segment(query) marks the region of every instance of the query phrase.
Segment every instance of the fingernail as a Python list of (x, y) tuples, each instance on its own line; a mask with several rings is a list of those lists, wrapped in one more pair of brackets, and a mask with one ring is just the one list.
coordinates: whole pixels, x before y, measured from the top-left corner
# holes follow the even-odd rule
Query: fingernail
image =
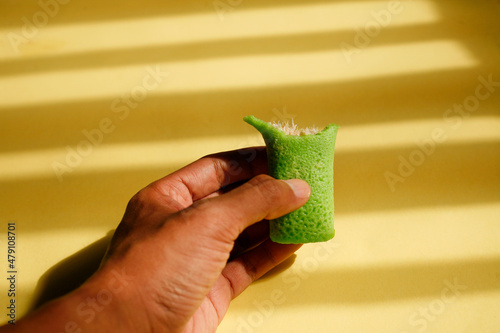
[(311, 191), (310, 187), (307, 182), (297, 179), (292, 179), (288, 180), (284, 180), (292, 189), (297, 198), (306, 198), (310, 197)]

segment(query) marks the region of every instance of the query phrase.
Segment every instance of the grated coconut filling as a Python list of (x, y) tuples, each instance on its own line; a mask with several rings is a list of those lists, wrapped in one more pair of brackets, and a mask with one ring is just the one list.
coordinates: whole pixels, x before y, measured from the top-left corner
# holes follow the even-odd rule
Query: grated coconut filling
[(302, 129), (303, 128), (298, 128), (297, 124), (294, 123), (292, 118), (292, 121), (291, 126), (288, 122), (284, 123), (278, 122), (274, 122), (273, 121), (272, 126), (284, 132), (288, 135), (293, 135), (297, 136), (310, 135), (317, 134), (320, 130), (315, 126)]

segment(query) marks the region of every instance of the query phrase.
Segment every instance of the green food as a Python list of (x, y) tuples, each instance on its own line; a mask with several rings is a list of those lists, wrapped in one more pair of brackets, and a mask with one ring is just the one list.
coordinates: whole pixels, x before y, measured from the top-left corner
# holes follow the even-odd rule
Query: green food
[(297, 210), (270, 222), (270, 236), (273, 241), (285, 244), (293, 243), (297, 244), (328, 241), (335, 236), (334, 225), (333, 169), (334, 155), (334, 149), (338, 126), (331, 124), (315, 134), (305, 134), (309, 131), (297, 132), (295, 124), (291, 131), (296, 131), (296, 135), (289, 134), (278, 128), (253, 116), (248, 116), (243, 119), (256, 128), (262, 135), (266, 144), (269, 174), (273, 177), (279, 179), (289, 179), (298, 178), (306, 181), (311, 186), (311, 196), (307, 203)]

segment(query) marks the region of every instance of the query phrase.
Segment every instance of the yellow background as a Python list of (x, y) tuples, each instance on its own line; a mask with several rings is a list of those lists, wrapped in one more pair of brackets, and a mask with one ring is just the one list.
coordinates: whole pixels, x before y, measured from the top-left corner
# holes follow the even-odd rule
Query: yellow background
[[(293, 120), (301, 126), (336, 124), (341, 126), (337, 140), (335, 171), (336, 238), (328, 243), (306, 245), (290, 260), (252, 286), (233, 303), (218, 332), (498, 332), (500, 328), (500, 91), (500, 1), (340, 1), (312, 0), (131, 1), (73, 0), (43, 8), (36, 1), (0, 1), (0, 170), (0, 253), (6, 253), (7, 222), (17, 222), (18, 316), (24, 315), (35, 304), (78, 285), (94, 268), (130, 197), (146, 184), (206, 154), (263, 143), (258, 133), (241, 119), (250, 113), (265, 120)], [(80, 147), (87, 154), (58, 179), (53, 163), (66, 163), (68, 150)], [(98, 129), (104, 120), (109, 132), (89, 147), (84, 132)], [(8, 303), (6, 279), (0, 278), (0, 308)], [(6, 275), (6, 254), (0, 264), (0, 277)], [(137, 99), (125, 107), (123, 99), (133, 93)], [(392, 185), (387, 180), (388, 173), (401, 177)], [(497, 82), (496, 86), (480, 87), (482, 80)], [(161, 73), (157, 81), (152, 81), (151, 71)]]

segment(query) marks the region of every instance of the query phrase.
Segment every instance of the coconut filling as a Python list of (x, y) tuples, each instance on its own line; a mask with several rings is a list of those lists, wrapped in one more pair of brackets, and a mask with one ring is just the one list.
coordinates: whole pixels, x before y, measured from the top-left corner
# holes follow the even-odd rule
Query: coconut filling
[(286, 123), (276, 122), (278, 123), (272, 122), (272, 126), (282, 131), (288, 135), (302, 136), (306, 135), (310, 135), (317, 134), (320, 130), (316, 127), (299, 128), (292, 120), (291, 125), (287, 122)]

